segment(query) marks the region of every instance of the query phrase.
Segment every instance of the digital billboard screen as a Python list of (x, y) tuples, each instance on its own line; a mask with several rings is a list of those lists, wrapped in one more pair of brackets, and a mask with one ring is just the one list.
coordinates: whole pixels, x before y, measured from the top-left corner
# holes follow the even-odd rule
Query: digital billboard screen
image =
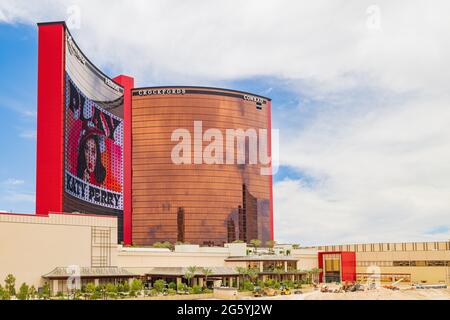
[(123, 88), (98, 70), (84, 55), (73, 40), (70, 34), (66, 30), (65, 49), (65, 124), (64, 135), (65, 149), (64, 156), (65, 160), (64, 171), (64, 210), (68, 212), (77, 212), (99, 214), (110, 214), (119, 217), (119, 231), (122, 227), (123, 215), (123, 147), (124, 134), (123, 123)]

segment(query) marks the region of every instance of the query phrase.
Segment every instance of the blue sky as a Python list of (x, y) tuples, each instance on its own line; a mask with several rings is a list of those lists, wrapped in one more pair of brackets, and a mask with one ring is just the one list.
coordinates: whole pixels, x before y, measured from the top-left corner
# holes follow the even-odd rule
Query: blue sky
[(226, 87), (266, 95), (273, 99), (273, 128), (279, 129), (280, 137), (278, 143), (281, 168), (274, 180), (275, 238), (281, 242), (297, 242), (305, 245), (334, 243), (433, 240), (449, 239), (450, 221), (450, 132), (450, 40), (448, 36), (450, 1), (436, 0), (431, 7), (421, 0), (378, 1), (376, 5), (368, 0), (294, 2), (286, 0), (211, 1), (179, 2), (171, 0), (153, 0), (151, 8), (144, 0), (108, 2), (83, 0), (64, 1), (48, 0), (32, 6), (25, 0), (3, 0), (0, 4), (0, 65), (3, 76), (0, 80), (0, 128), (2, 152), (0, 167), (0, 210), (34, 212), (36, 97), (36, 22), (66, 20), (77, 42), (92, 61), (109, 75), (126, 74), (135, 76), (137, 86), (185, 84)]
[(0, 160), (0, 188), (1, 210), (28, 213), (34, 212), (35, 173), (36, 145), (35, 135), (36, 125), (36, 115), (37, 43), (36, 30), (30, 26), (15, 26), (0, 24), (0, 69), (4, 75), (0, 80), (0, 130), (2, 153)]
[[(35, 190), (36, 148), (36, 129), (37, 65), (37, 26), (22, 24), (11, 25), (2, 23), (0, 27), (0, 39), (2, 46), (0, 53), (0, 66), (4, 73), (10, 75), (0, 79), (1, 94), (0, 98), (0, 114), (1, 122), (0, 133), (2, 137), (2, 148), (5, 154), (0, 160), (0, 180), (4, 189), (1, 195), (2, 202), (0, 210), (22, 213), (34, 213), (35, 205), (33, 198)], [(274, 113), (277, 114), (277, 109), (287, 108), (298, 103), (295, 95), (290, 95), (288, 91), (275, 87), (270, 79), (246, 79), (225, 82), (226, 87), (268, 96), (274, 99)], [(279, 171), (273, 179), (277, 180), (287, 178), (297, 178), (302, 175), (288, 166), (281, 166)], [(104, 71), (111, 76), (115, 76), (108, 67)], [(142, 85), (152, 85), (150, 82)], [(22, 83), (19, 88), (18, 83)]]

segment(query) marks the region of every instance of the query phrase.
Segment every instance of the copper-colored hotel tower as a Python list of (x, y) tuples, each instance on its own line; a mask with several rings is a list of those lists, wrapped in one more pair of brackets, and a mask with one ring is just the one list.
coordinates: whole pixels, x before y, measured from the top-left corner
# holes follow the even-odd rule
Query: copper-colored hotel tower
[[(237, 240), (248, 242), (253, 239), (267, 240), (273, 239), (272, 176), (262, 174), (260, 168), (269, 169), (271, 165), (260, 159), (262, 152), (258, 151), (258, 161), (249, 161), (243, 164), (207, 164), (200, 162), (177, 164), (172, 161), (172, 150), (180, 141), (172, 141), (172, 133), (179, 128), (194, 134), (194, 123), (202, 123), (202, 132), (213, 128), (226, 138), (226, 129), (245, 130), (252, 129), (258, 133), (258, 148), (262, 139), (260, 129), (268, 129), (262, 135), (268, 141), (265, 156), (270, 156), (271, 145), (270, 136), (270, 99), (249, 93), (225, 89), (201, 87), (168, 87), (134, 88), (134, 77), (123, 75), (110, 78), (95, 66), (76, 43), (64, 22), (39, 23), (39, 45), (36, 210), (38, 215), (60, 212), (111, 215), (118, 218), (118, 241), (128, 245), (151, 245), (158, 241), (183, 242), (204, 245), (219, 245)], [(255, 145), (250, 138), (240, 144), (250, 144), (240, 149), (233, 147), (234, 153), (245, 148), (245, 158), (251, 159), (250, 147)], [(212, 141), (205, 141), (202, 146), (208, 147)], [(192, 140), (189, 145), (199, 146)], [(191, 150), (197, 154), (198, 147)], [(88, 148), (87, 140), (92, 147)]]
[[(151, 244), (157, 241), (179, 241), (205, 245), (217, 245), (238, 240), (248, 242), (252, 239), (259, 239), (264, 242), (272, 238), (272, 176), (260, 174), (261, 164), (185, 164), (177, 165), (172, 162), (171, 151), (178, 141), (171, 141), (171, 133), (180, 127), (194, 133), (194, 121), (201, 121), (203, 132), (210, 128), (220, 129), (224, 136), (227, 129), (270, 129), (270, 99), (237, 91), (223, 89), (199, 87), (154, 87), (132, 89), (132, 225), (133, 243), (138, 245)], [(205, 148), (211, 142), (203, 142)]]

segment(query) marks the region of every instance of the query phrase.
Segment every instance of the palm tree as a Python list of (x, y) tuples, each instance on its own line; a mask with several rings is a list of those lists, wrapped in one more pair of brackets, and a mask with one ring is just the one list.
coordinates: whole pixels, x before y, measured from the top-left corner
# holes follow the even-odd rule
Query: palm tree
[(252, 239), (251, 241), (250, 239), (250, 244), (252, 244), (253, 245), (255, 249), (255, 253), (257, 253), (257, 249), (261, 244), (262, 243), (261, 240), (257, 239)]
[(240, 285), (242, 285), (245, 279), (245, 275), (247, 274), (247, 269), (244, 267), (239, 267), (239, 266), (235, 268), (236, 272), (238, 273), (240, 278), (242, 277), (242, 281), (240, 281)]
[(318, 275), (319, 277), (319, 275), (322, 271), (322, 269), (318, 268), (314, 268), (310, 270), (310, 275), (312, 276), (311, 281), (314, 282), (319, 282)]
[(192, 285), (191, 281), (194, 276), (195, 278), (195, 273), (197, 272), (198, 268), (197, 266), (189, 266), (186, 271), (184, 275), (184, 276), (187, 280), (190, 285), (192, 286)]
[(204, 286), (208, 287), (207, 286), (207, 282), (208, 276), (212, 275), (212, 269), (208, 268), (202, 268), (202, 272), (205, 278)]
[(274, 272), (277, 276), (277, 278), (281, 283), (281, 274), (284, 273), (284, 267), (282, 266), (277, 266), (274, 268)]
[(258, 278), (259, 272), (258, 268), (250, 268), (246, 270), (246, 273), (248, 277), (249, 277), (253, 284), (255, 284), (256, 279)]
[(272, 254), (273, 253), (273, 249), (276, 243), (276, 241), (272, 240), (268, 240), (267, 242), (266, 240), (266, 244), (269, 248), (269, 250)]

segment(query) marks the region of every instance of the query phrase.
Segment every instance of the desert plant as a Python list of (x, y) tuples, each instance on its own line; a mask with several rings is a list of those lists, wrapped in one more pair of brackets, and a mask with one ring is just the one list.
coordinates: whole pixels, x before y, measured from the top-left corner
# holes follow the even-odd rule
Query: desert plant
[(160, 280), (156, 280), (153, 284), (153, 288), (159, 293), (163, 292), (164, 289), (166, 284), (166, 281), (162, 279), (158, 279)]
[(169, 296), (170, 295), (176, 295), (177, 291), (175, 289), (171, 288), (169, 288), (167, 292)]
[(266, 245), (269, 249), (269, 252), (272, 253), (274, 252), (274, 246), (276, 245), (276, 241), (272, 240), (268, 240), (267, 242), (266, 240)]
[(131, 285), (131, 291), (134, 292), (138, 292), (142, 291), (143, 287), (143, 284), (141, 280), (139, 279), (133, 279)]
[(168, 283), (168, 289), (171, 289), (176, 290), (177, 288), (177, 287), (176, 283), (172, 281), (173, 282)]
[(261, 244), (262, 243), (261, 240), (257, 239), (252, 239), (251, 241), (250, 239), (250, 244), (252, 244), (255, 250), (255, 253), (257, 253), (257, 249)]
[(94, 283), (91, 282), (89, 283), (85, 286), (85, 290), (86, 296), (84, 297), (87, 297), (92, 298), (92, 297), (94, 294), (96, 290), (96, 287)]
[(49, 283), (46, 282), (38, 293), (38, 298), (41, 299), (49, 299), (51, 295)]
[(242, 286), (242, 290), (247, 291), (253, 291), (254, 287), (254, 284), (249, 280), (244, 280)]
[(258, 268), (248, 268), (246, 272), (246, 274), (253, 283), (255, 283), (256, 279), (258, 278), (259, 272)]
[(28, 300), (29, 298), (29, 287), (26, 283), (22, 283), (22, 284), (19, 289), (19, 291), (16, 296), (18, 300)]
[(108, 298), (115, 299), (117, 298), (118, 288), (118, 286), (117, 286), (112, 283), (107, 283), (105, 287), (106, 292), (106, 296), (107, 294)]
[(16, 279), (12, 274), (8, 274), (4, 281), (5, 281), (5, 289), (9, 294), (11, 296), (15, 296), (16, 293), (15, 288), (15, 283)]
[(208, 268), (202, 268), (202, 272), (205, 278), (204, 285), (204, 287), (208, 287), (207, 286), (208, 277), (213, 273), (212, 269)]
[(201, 294), (203, 292), (202, 287), (198, 285), (195, 285), (191, 288), (189, 288), (190, 293), (195, 294)]
[(35, 288), (33, 284), (30, 288), (29, 286), (28, 295), (30, 299), (35, 299), (35, 298), (37, 294), (36, 288)]
[(130, 290), (130, 286), (128, 282), (129, 281), (124, 281), (122, 284), (123, 288), (122, 286), (123, 292), (129, 292)]
[(205, 294), (207, 293), (211, 293), (214, 291), (210, 289), (205, 287), (203, 290), (203, 294), (204, 292)]
[(11, 298), (11, 296), (7, 290), (0, 285), (0, 300), (10, 300)]
[(192, 285), (191, 281), (198, 269), (198, 267), (196, 266), (188, 266), (186, 270), (184, 276), (190, 285)]
[(177, 286), (177, 291), (181, 292), (185, 292), (188, 291), (188, 286), (184, 283), (179, 283)]

